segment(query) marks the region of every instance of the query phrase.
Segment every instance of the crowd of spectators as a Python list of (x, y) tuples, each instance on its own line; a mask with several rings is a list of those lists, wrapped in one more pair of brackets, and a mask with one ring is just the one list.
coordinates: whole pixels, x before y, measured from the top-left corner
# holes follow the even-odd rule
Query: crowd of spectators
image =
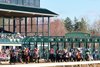
[(10, 33), (0, 33), (0, 39), (7, 39), (12, 42), (13, 41), (18, 41), (18, 42), (25, 37), (26, 36), (24, 36), (19, 33), (14, 34)]

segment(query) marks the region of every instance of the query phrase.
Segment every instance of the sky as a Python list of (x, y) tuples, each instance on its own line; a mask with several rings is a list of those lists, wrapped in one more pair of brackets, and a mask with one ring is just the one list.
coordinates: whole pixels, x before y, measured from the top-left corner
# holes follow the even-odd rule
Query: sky
[(88, 24), (93, 24), (94, 21), (98, 19), (100, 19), (100, 0), (41, 0), (41, 8), (46, 8), (52, 11), (57, 13), (58, 14), (59, 14), (58, 18), (65, 19), (66, 17), (70, 17), (73, 21), (74, 17), (77, 17), (79, 19), (82, 17), (86, 18), (86, 20), (90, 23)]

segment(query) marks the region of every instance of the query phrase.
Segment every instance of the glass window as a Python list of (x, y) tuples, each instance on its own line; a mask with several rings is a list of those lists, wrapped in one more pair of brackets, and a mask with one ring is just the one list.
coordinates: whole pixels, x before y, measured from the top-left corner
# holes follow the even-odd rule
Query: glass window
[(34, 6), (34, 0), (30, 0), (30, 6)]
[(21, 5), (23, 5), (23, 0), (18, 0), (18, 4)]
[(10, 3), (12, 1), (10, 0), (5, 0), (5, 3)]
[(3, 2), (3, 0), (0, 0), (0, 2)]
[(28, 5), (29, 0), (28, 2), (28, 0), (24, 0), (24, 5)]
[(35, 0), (35, 6), (38, 7), (40, 6), (40, 0)]
[(29, 6), (36, 7), (40, 7), (40, 0), (0, 0), (1, 3), (8, 3), (21, 5)]
[(18, 0), (11, 0), (11, 3), (14, 4), (18, 4)]

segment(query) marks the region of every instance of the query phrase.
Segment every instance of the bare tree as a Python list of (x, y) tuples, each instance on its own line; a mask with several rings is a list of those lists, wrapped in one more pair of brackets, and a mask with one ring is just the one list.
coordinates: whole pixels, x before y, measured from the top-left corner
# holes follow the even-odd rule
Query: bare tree
[(66, 32), (66, 31), (63, 21), (62, 21), (59, 19), (55, 20), (54, 21), (50, 23), (50, 32), (51, 36), (64, 36)]

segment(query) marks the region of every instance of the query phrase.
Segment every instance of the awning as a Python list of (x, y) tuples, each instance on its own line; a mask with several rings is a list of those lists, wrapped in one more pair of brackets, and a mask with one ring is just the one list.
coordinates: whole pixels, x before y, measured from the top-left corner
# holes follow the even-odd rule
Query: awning
[(41, 8), (37, 8), (31, 7), (21, 6), (8, 4), (0, 4), (0, 16), (8, 17), (12, 17), (10, 16), (15, 17), (35, 17), (33, 16), (38, 17), (44, 16), (45, 17), (51, 17), (59, 15), (47, 9)]

